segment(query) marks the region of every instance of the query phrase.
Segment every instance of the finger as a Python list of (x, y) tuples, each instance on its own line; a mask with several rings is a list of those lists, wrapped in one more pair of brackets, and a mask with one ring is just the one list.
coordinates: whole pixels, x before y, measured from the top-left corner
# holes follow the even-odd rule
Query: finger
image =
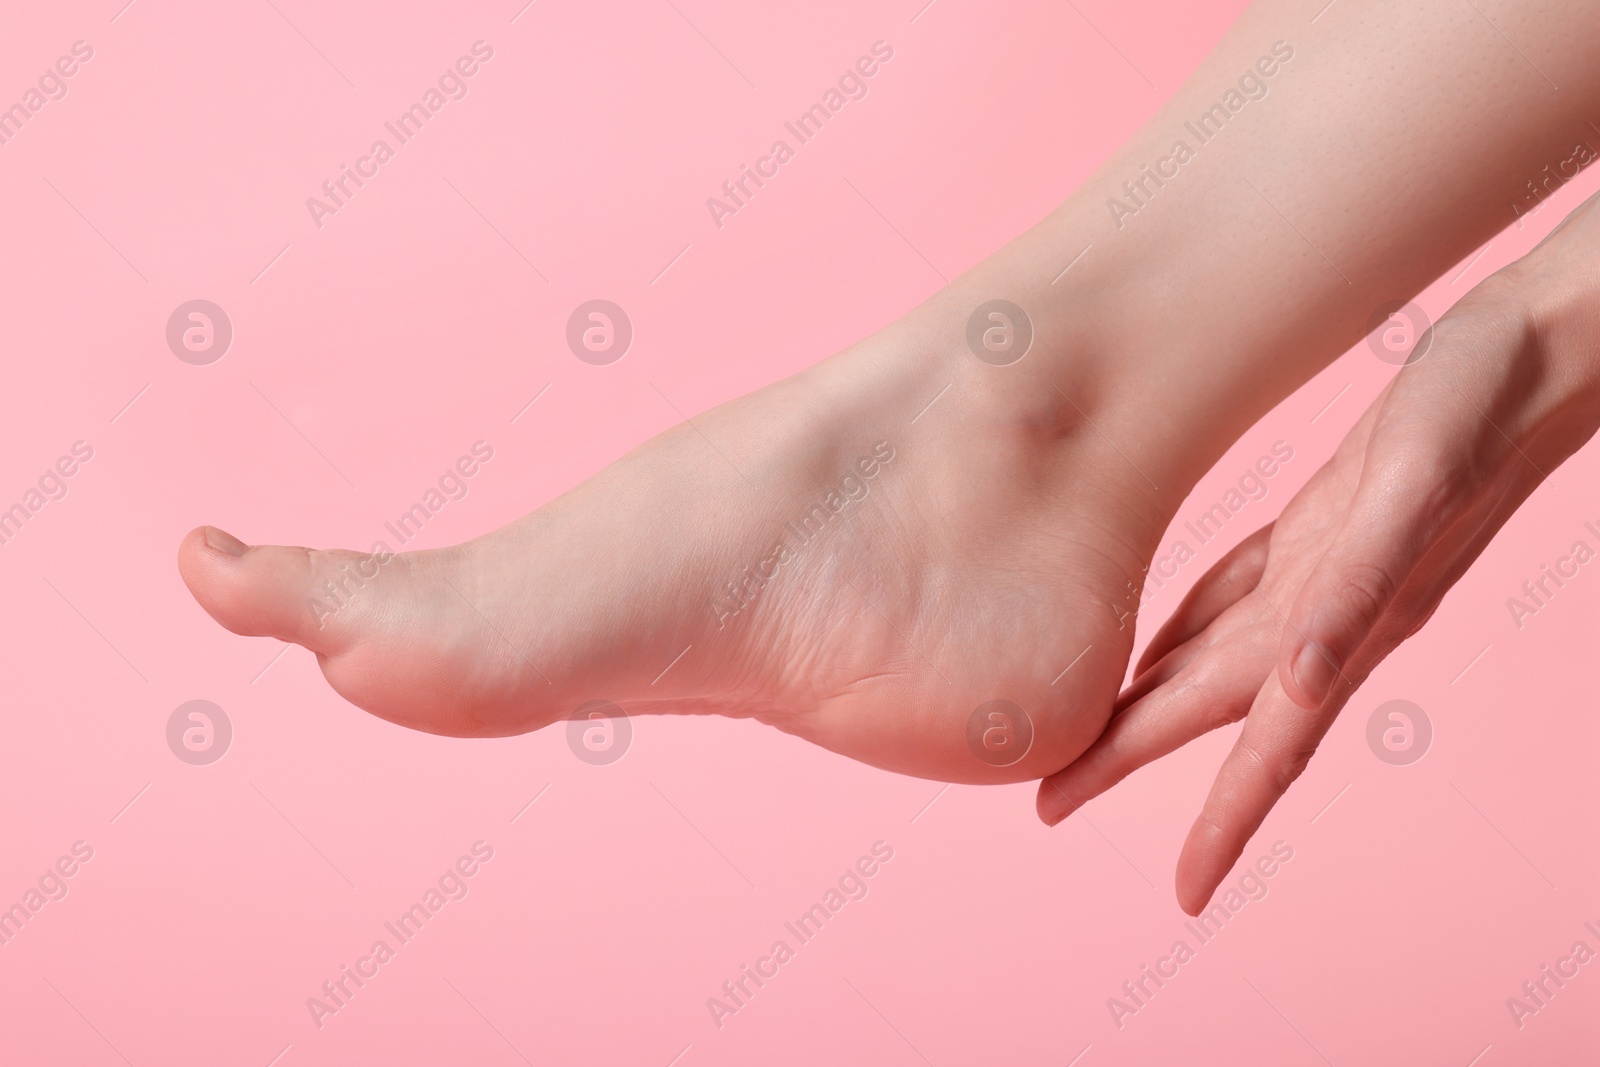
[(1192, 915), (1204, 907), (1274, 805), (1306, 766), (1328, 728), (1365, 678), (1407, 637), (1416, 631), (1542, 479), (1520, 476), (1496, 499), (1482, 499), (1438, 539), (1397, 595), (1390, 611), (1358, 651), (1333, 697), (1315, 712), (1308, 712), (1288, 698), (1276, 673), (1270, 674), (1248, 714), (1243, 732), (1221, 771), (1180, 856), (1177, 881), (1180, 904)]
[(1248, 594), (1260, 581), (1266, 565), (1273, 524), (1269, 523), (1247, 537), (1204, 573), (1186, 595), (1172, 615), (1158, 630), (1141, 656), (1135, 671), (1136, 679), (1170, 652), (1203, 631), (1225, 610)]
[(1180, 674), (1193, 660), (1204, 652), (1206, 647), (1205, 635), (1201, 635), (1172, 650), (1157, 663), (1136, 676), (1117, 697), (1112, 714), (1119, 715)]
[[(1115, 699), (1113, 715), (1119, 715), (1180, 675), (1194, 662), (1223, 642), (1239, 643), (1245, 640), (1241, 633), (1266, 621), (1273, 624), (1273, 634), (1282, 625), (1282, 615), (1272, 611), (1270, 602), (1259, 597), (1237, 601), (1204, 629), (1168, 652), (1158, 662), (1148, 666), (1131, 681)], [(1248, 664), (1231, 660), (1232, 670), (1256, 669), (1255, 657), (1260, 649), (1269, 648), (1262, 638), (1248, 643), (1252, 651)], [(1263, 670), (1271, 670), (1277, 638), (1271, 638), (1269, 656)], [(1252, 688), (1258, 687), (1264, 673), (1252, 676)]]
[(1219, 772), (1200, 815), (1190, 831), (1180, 855), (1177, 872), (1177, 894), (1181, 908), (1190, 915), (1199, 915), (1274, 805), (1304, 769), (1336, 715), (1336, 711), (1307, 712), (1285, 694), (1275, 675), (1270, 675), (1246, 717), (1245, 726)]
[(1216, 728), (1237, 721), (1246, 714), (1265, 674), (1271, 674), (1275, 641), (1269, 631), (1251, 631), (1211, 649), (1180, 674), (1112, 719), (1100, 737), (1074, 762), (1041, 782), (1036, 807), (1042, 821), (1054, 826), (1091, 799), (1110, 788), (1133, 771), (1168, 754)]
[(1284, 692), (1302, 709), (1320, 708), (1371, 631), (1429, 549), (1458, 520), (1476, 494), (1474, 473), (1464, 460), (1446, 457), (1418, 461), (1395, 449), (1369, 451), (1363, 476), (1337, 537), (1300, 590), (1286, 617), (1278, 658), (1278, 671)]

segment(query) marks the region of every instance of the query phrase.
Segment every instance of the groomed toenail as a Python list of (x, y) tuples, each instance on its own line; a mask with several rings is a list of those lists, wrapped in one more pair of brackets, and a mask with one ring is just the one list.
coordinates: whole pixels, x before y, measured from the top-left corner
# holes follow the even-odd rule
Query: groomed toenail
[(204, 536), (207, 546), (215, 551), (234, 557), (242, 557), (245, 553), (248, 546), (231, 535), (217, 528), (206, 526)]

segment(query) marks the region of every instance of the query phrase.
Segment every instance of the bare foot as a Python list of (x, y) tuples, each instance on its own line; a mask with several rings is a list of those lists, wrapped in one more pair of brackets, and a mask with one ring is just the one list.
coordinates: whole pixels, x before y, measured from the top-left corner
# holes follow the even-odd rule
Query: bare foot
[[(292, 640), (314, 651), (330, 684), (353, 704), (407, 727), (448, 735), (497, 736), (533, 730), (568, 717), (588, 700), (609, 699), (630, 714), (704, 712), (753, 717), (850, 757), (892, 770), (947, 781), (994, 782), (1036, 779), (1073, 761), (1104, 729), (1131, 651), (1138, 582), (1166, 523), (1192, 481), (1171, 471), (1205, 469), (1193, 462), (1162, 466), (1162, 452), (1191, 451), (1149, 418), (1131, 361), (1078, 325), (1081, 309), (1044, 288), (1006, 287), (983, 268), (887, 330), (798, 376), (713, 410), (653, 439), (572, 491), (508, 526), (453, 548), (382, 556), (241, 544), (215, 528), (195, 529), (180, 546), (179, 571), (202, 607), (232, 632)], [(1002, 351), (978, 358), (967, 338), (974, 310), (994, 295), (1030, 303), (1035, 340), (1014, 364), (1003, 321), (978, 316)], [(1167, 489), (1159, 492), (1147, 472), (1160, 469)]]

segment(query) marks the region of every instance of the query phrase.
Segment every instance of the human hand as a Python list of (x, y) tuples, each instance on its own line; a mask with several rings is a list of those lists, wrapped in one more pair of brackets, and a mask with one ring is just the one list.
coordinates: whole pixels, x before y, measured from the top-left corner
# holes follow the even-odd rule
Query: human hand
[(1600, 427), (1600, 216), (1592, 199), (1573, 212), (1537, 249), (1476, 287), (1444, 318), (1276, 522), (1256, 532), (1205, 573), (1146, 649), (1104, 733), (1077, 761), (1041, 782), (1038, 812), (1052, 826), (1136, 769), (1221, 725), (1246, 719), (1178, 859), (1177, 894), (1184, 911), (1197, 915), (1280, 796), (1304, 769), (1334, 719), (1366, 677), (1395, 647), (1422, 627), (1449, 590), (1528, 495)]

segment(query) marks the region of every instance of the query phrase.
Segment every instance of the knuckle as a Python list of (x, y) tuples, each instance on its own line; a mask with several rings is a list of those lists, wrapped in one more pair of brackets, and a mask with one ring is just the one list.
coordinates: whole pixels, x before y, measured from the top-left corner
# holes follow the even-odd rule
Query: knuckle
[(1525, 257), (1497, 270), (1477, 286), (1440, 321), (1439, 326), (1448, 325), (1452, 348), (1467, 357), (1487, 349), (1499, 350), (1533, 341), (1542, 309), (1564, 306), (1570, 298), (1560, 279), (1540, 271)]
[(1215, 846), (1227, 840), (1232, 832), (1231, 828), (1208, 806), (1197, 819), (1191, 831), (1190, 838), (1192, 843), (1202, 847)]
[(1241, 695), (1230, 691), (1228, 673), (1234, 662), (1231, 658), (1205, 657), (1182, 679), (1175, 696), (1194, 708), (1193, 720), (1198, 726), (1197, 736), (1237, 722), (1245, 718), (1249, 710), (1248, 693), (1241, 699)]
[(1148, 761), (1148, 757), (1132, 743), (1113, 725), (1099, 740), (1069, 763), (1066, 769), (1048, 779), (1052, 791), (1070, 804), (1072, 811), (1109, 789)]
[[(1529, 396), (1548, 371), (1549, 355), (1575, 323), (1574, 305), (1581, 297), (1592, 304), (1587, 278), (1577, 287), (1570, 279), (1527, 275), (1524, 266), (1516, 263), (1485, 280), (1436, 325), (1429, 358), (1443, 364), (1416, 380), (1418, 389), (1435, 390), (1446, 384), (1456, 387), (1450, 402), (1407, 422), (1379, 428), (1373, 439), (1381, 442), (1392, 485), (1420, 503), (1449, 504), (1472, 498), (1488, 484), (1515, 448), (1497, 426), (1514, 418), (1514, 412), (1504, 406), (1514, 397)], [(1591, 331), (1583, 343), (1592, 348)]]
[[(1427, 446), (1402, 456), (1397, 470), (1401, 476), (1395, 488), (1417, 503), (1432, 504), (1449, 497), (1449, 491), (1459, 485), (1461, 478), (1470, 474), (1474, 467), (1465, 452)], [(1418, 502), (1415, 494), (1424, 494), (1424, 500)]]
[(1277, 793), (1285, 792), (1305, 770), (1315, 750), (1315, 746), (1294, 746), (1283, 750), (1267, 749), (1241, 742), (1238, 749), (1238, 756), (1255, 778), (1270, 782)]
[(1385, 567), (1360, 561), (1346, 564), (1340, 576), (1336, 601), (1345, 619), (1369, 628), (1379, 618), (1396, 593), (1397, 584)]
[(1422, 535), (1454, 516), (1462, 505), (1476, 496), (1485, 483), (1490, 466), (1477, 437), (1463, 442), (1454, 437), (1442, 447), (1432, 434), (1420, 440), (1409, 441), (1388, 458), (1383, 496), (1394, 505), (1409, 512)]
[(1142, 764), (1139, 755), (1118, 737), (1106, 737), (1105, 743), (1093, 746), (1082, 758), (1082, 772), (1076, 776), (1071, 776), (1064, 793), (1074, 806), (1078, 806), (1119, 782)]
[(1408, 640), (1422, 630), (1431, 619), (1440, 605), (1443, 595), (1443, 590), (1430, 594), (1425, 602), (1414, 606), (1408, 613), (1401, 640)]
[(1592, 305), (1592, 283), (1584, 271), (1574, 271), (1565, 263), (1558, 269), (1550, 269), (1554, 264), (1530, 262), (1531, 256), (1514, 262), (1490, 277), (1501, 280), (1493, 306), (1505, 340), (1517, 344), (1521, 351), (1542, 351), (1578, 311)]
[(1248, 776), (1254, 777), (1264, 768), (1270, 765), (1271, 759), (1270, 754), (1261, 748), (1241, 737), (1235, 749), (1235, 756)]
[(1258, 582), (1269, 555), (1270, 538), (1257, 531), (1233, 550), (1215, 570), (1217, 585), (1225, 589), (1254, 588)]
[(1280, 793), (1285, 791), (1301, 776), (1308, 765), (1315, 751), (1313, 747), (1304, 747), (1291, 750), (1281, 755), (1275, 763), (1274, 785)]
[(1243, 702), (1222, 699), (1208, 702), (1201, 721), (1206, 733), (1237, 722), (1245, 718), (1249, 709)]

